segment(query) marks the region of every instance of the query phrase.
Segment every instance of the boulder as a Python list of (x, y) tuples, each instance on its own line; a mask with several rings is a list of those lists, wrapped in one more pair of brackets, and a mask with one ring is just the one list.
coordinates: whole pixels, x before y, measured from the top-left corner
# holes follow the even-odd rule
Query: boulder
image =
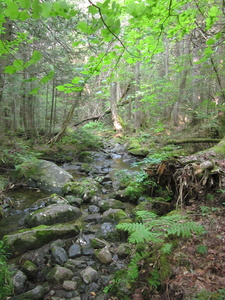
[(73, 180), (73, 176), (66, 171), (56, 165), (55, 163), (44, 160), (30, 160), (32, 161), (27, 161), (21, 164), (19, 170), (19, 175), (24, 177), (27, 182), (33, 185), (35, 185), (42, 190), (60, 194), (62, 193), (62, 189), (65, 184)]
[(106, 248), (101, 249), (97, 255), (97, 257), (100, 261), (100, 262), (104, 264), (108, 264), (112, 262), (112, 255), (108, 247), (104, 247)]
[(94, 269), (93, 268), (88, 266), (89, 267), (87, 267), (83, 270), (81, 272), (81, 276), (83, 280), (86, 284), (91, 284), (89, 283), (93, 282), (97, 281), (98, 277), (98, 272)]
[(47, 274), (46, 278), (49, 282), (56, 283), (62, 283), (66, 280), (70, 280), (74, 275), (74, 274), (71, 270), (61, 266), (57, 265)]
[(127, 218), (127, 214), (121, 209), (110, 209), (106, 211), (103, 214), (103, 222), (110, 222), (108, 221), (114, 222), (118, 222), (122, 220)]
[(14, 257), (25, 253), (30, 250), (37, 249), (46, 244), (52, 241), (56, 240), (60, 238), (70, 238), (78, 235), (79, 231), (78, 227), (73, 224), (68, 224), (60, 224), (52, 226), (47, 226), (43, 225), (27, 230), (21, 230), (16, 233), (4, 236), (3, 239), (5, 243), (9, 248), (11, 257)]
[(98, 204), (102, 211), (106, 211), (110, 209), (110, 208), (115, 209), (124, 209), (125, 207), (124, 203), (121, 202), (121, 201), (114, 199), (108, 199), (104, 200), (100, 200)]
[(71, 206), (72, 205), (62, 204), (53, 204), (46, 207), (36, 211), (32, 212), (26, 216), (25, 221), (26, 224), (30, 227), (34, 227), (40, 225), (52, 225), (56, 223), (64, 223), (71, 220), (76, 219), (81, 216), (81, 212), (79, 208)]

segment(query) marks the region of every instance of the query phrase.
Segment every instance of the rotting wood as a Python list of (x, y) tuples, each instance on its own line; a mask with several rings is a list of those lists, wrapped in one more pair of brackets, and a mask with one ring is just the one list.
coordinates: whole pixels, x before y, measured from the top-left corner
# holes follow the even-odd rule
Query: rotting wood
[(224, 188), (224, 183), (225, 169), (223, 163), (215, 158), (206, 160), (206, 155), (194, 155), (177, 159), (171, 158), (156, 164), (152, 164), (143, 170), (148, 174), (150, 178), (153, 178), (157, 185), (170, 192), (172, 195), (175, 206), (181, 208), (185, 204), (189, 204), (190, 201), (206, 199), (205, 198), (208, 192), (217, 191)]

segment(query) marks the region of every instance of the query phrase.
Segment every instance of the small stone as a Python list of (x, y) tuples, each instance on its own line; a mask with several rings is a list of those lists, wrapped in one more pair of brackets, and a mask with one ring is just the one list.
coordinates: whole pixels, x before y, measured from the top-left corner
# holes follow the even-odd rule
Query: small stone
[(68, 252), (69, 256), (69, 258), (75, 258), (81, 256), (81, 249), (80, 245), (76, 244), (74, 244), (69, 248)]
[(97, 256), (97, 257), (100, 261), (101, 263), (108, 264), (112, 262), (112, 255), (110, 251), (106, 246), (105, 248), (101, 249)]
[(65, 280), (63, 283), (62, 287), (67, 290), (68, 290), (72, 291), (77, 289), (77, 282), (70, 280)]
[(92, 267), (88, 267), (82, 271), (81, 271), (80, 275), (81, 274), (83, 281), (87, 284), (88, 284), (97, 280), (98, 278), (98, 272), (94, 269)]

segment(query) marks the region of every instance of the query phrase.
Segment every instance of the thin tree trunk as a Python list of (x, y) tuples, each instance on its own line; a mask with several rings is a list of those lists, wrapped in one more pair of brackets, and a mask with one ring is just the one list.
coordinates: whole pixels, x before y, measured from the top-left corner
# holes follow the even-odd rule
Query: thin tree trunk
[(122, 127), (119, 116), (118, 112), (117, 103), (117, 83), (115, 82), (113, 82), (111, 86), (110, 104), (111, 111), (113, 124), (114, 128), (118, 134), (119, 133), (122, 131)]

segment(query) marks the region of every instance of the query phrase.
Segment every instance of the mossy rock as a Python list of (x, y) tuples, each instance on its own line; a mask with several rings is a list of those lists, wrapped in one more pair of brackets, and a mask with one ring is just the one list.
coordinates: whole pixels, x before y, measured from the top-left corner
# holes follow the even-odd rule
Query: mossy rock
[(66, 194), (75, 195), (75, 196), (83, 198), (85, 200), (90, 200), (96, 193), (100, 191), (100, 184), (91, 178), (90, 179), (86, 179), (80, 182), (70, 182), (65, 184), (63, 188), (63, 193)]
[(127, 214), (121, 209), (110, 209), (106, 211), (103, 214), (103, 222), (118, 222), (122, 220), (127, 218)]
[(149, 150), (144, 148), (137, 148), (135, 149), (129, 149), (128, 152), (133, 155), (136, 156), (145, 157), (149, 154)]
[(125, 207), (124, 203), (118, 200), (114, 199), (108, 199), (104, 200), (99, 201), (98, 206), (99, 204), (99, 206), (102, 211), (106, 211), (110, 209), (110, 208), (115, 209), (124, 209)]
[(48, 226), (42, 225), (38, 226), (31, 229), (24, 229), (13, 234), (3, 236), (4, 243), (9, 247), (10, 251), (10, 256), (15, 257), (25, 253), (30, 250), (37, 249), (46, 244), (52, 241), (62, 238), (68, 238), (76, 236), (80, 231), (77, 225), (71, 224), (63, 223), (65, 224), (60, 224), (52, 226)]

